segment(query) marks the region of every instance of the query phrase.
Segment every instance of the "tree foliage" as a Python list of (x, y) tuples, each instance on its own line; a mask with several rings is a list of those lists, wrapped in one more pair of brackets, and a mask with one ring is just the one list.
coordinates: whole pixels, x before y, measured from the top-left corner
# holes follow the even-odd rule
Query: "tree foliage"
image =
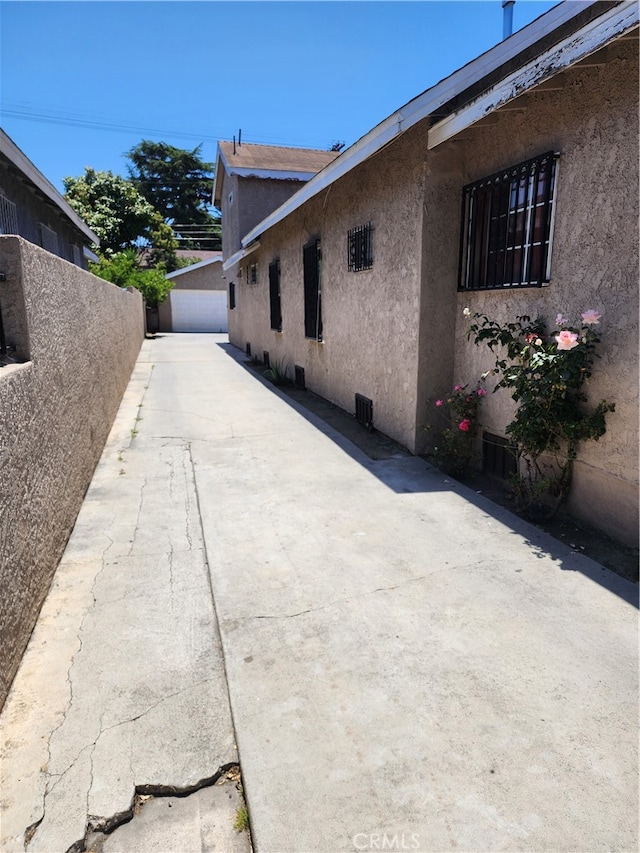
[(65, 197), (71, 206), (100, 239), (101, 252), (116, 252), (133, 246), (139, 243), (141, 239), (149, 240), (153, 230), (159, 226), (159, 221), (153, 206), (142, 196), (131, 182), (108, 171), (100, 171), (87, 167), (83, 176), (77, 178), (69, 177), (64, 178)]
[(133, 287), (141, 292), (147, 304), (153, 308), (165, 300), (173, 286), (172, 282), (166, 279), (164, 270), (161, 266), (154, 269), (140, 269), (138, 253), (134, 249), (130, 248), (107, 257), (102, 257), (99, 263), (91, 265), (91, 272), (100, 277), (120, 287)]
[[(219, 218), (212, 213), (211, 200), (214, 165), (202, 160), (200, 154), (201, 146), (189, 150), (177, 148), (167, 143), (144, 140), (126, 154), (131, 164), (128, 168), (130, 180), (143, 197), (157, 210), (165, 221), (173, 226), (179, 238), (187, 247), (200, 248), (211, 247), (212, 236), (219, 246)], [(179, 226), (192, 226), (181, 230)]]

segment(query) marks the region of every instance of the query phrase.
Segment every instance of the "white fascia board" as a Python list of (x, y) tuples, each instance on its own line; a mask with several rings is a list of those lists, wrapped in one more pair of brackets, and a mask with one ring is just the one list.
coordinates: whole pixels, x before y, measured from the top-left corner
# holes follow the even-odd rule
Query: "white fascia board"
[(84, 246), (83, 249), (84, 258), (93, 263), (99, 263), (100, 259), (95, 253), (88, 248), (89, 247)]
[(289, 180), (304, 181), (308, 181), (317, 173), (313, 171), (309, 172), (305, 172), (292, 170), (288, 171), (280, 170), (271, 170), (252, 167), (238, 168), (235, 167), (228, 171), (228, 174), (241, 177), (255, 177), (263, 179)]
[(207, 259), (185, 267), (180, 268), (172, 272), (165, 275), (165, 279), (170, 279), (175, 278), (187, 272), (202, 268), (209, 265), (222, 262), (222, 258), (214, 258), (210, 259)]
[(541, 83), (566, 70), (573, 65), (605, 46), (617, 37), (639, 25), (638, 4), (633, 2), (613, 8), (527, 65), (512, 74), (471, 103), (434, 125), (428, 132), (428, 148), (432, 149), (455, 136), (475, 123)]
[(323, 169), (280, 207), (267, 217), (246, 235), (242, 241), (244, 247), (327, 187), (383, 148), (387, 144), (411, 127), (431, 115), (474, 83), (496, 70), (513, 57), (534, 45), (543, 38), (595, 4), (599, 0), (565, 0), (530, 24), (503, 41), (418, 96), (380, 123)]
[(240, 250), (223, 262), (223, 271), (226, 271), (259, 248), (260, 244), (260, 240), (256, 240), (253, 244)]
[(23, 174), (51, 201), (58, 207), (61, 211), (88, 239), (92, 244), (99, 245), (100, 241), (97, 236), (78, 215), (63, 197), (7, 135), (4, 131), (0, 130), (0, 150), (13, 164)]

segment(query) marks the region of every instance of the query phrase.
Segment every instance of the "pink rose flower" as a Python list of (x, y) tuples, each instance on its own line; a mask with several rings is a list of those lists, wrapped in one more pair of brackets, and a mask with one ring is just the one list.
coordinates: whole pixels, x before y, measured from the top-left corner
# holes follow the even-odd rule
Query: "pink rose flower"
[(461, 391), (463, 386), (462, 386), (458, 384), (454, 386), (454, 390), (455, 392), (459, 392)]
[(470, 419), (466, 418), (460, 422), (459, 426), (459, 430), (463, 431), (464, 432), (468, 432), (470, 428), (471, 424), (471, 423)]
[(486, 395), (486, 390), (482, 388), (479, 388), (476, 393), (478, 397), (482, 397)]
[(598, 312), (593, 309), (590, 309), (581, 314), (581, 317), (584, 325), (594, 325), (598, 324), (600, 320), (602, 315)]
[(570, 350), (577, 346), (578, 346), (578, 334), (563, 329), (555, 338), (558, 350)]
[(439, 399), (435, 401), (435, 406), (437, 407), (441, 407), (443, 404), (443, 400)]

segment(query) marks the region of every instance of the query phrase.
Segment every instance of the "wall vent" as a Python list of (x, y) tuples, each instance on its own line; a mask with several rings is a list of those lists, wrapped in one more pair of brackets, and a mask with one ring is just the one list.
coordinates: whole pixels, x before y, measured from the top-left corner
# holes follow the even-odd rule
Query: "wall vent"
[(268, 368), (270, 367), (270, 359), (269, 352), (267, 351), (263, 351), (263, 362), (265, 367)]
[(304, 368), (298, 365), (294, 365), (294, 380), (295, 386), (303, 389), (306, 388), (305, 379), (305, 372)]
[(507, 439), (484, 431), (482, 440), (483, 456), (483, 469), (484, 473), (506, 480), (517, 474), (517, 464), (516, 449)]
[(357, 421), (371, 431), (373, 428), (373, 404), (372, 400), (360, 394), (356, 393), (355, 396), (355, 416)]
[(247, 356), (251, 357), (251, 346), (250, 342), (246, 342), (245, 348), (246, 354)]

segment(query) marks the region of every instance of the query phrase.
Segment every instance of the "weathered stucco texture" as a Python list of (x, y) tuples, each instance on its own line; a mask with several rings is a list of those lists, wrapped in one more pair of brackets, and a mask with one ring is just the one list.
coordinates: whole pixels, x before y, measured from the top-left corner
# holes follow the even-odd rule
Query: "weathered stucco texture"
[[(416, 402), (420, 258), (416, 248), (421, 242), (422, 174), (416, 134), (409, 133), (396, 144), (394, 156), (383, 152), (355, 169), (262, 236), (260, 248), (245, 260), (245, 277), (236, 279), (236, 310), (230, 312), (230, 340), (243, 349), (248, 341), (258, 358), (267, 349), (271, 360), (285, 361), (292, 377), (294, 364), (304, 368), (307, 387), (349, 412), (354, 412), (356, 392), (373, 400), (374, 425), (412, 450), (415, 430)], [(321, 238), (323, 343), (304, 338), (303, 246), (316, 237)], [(373, 268), (358, 272), (347, 271), (348, 229), (371, 222), (373, 229)], [(268, 264), (280, 258), (283, 333), (270, 330)], [(258, 261), (258, 285), (246, 283), (246, 265)], [(238, 272), (228, 271), (229, 280)]]
[(8, 279), (0, 284), (0, 299), (7, 338), (27, 362), (0, 368), (0, 615), (0, 707), (4, 701), (67, 540), (126, 387), (144, 335), (141, 294), (124, 291), (18, 237), (0, 235), (0, 269)]
[[(573, 511), (623, 541), (637, 545), (638, 515), (638, 58), (636, 41), (627, 41), (610, 48), (610, 60), (603, 66), (571, 70), (562, 75), (564, 89), (529, 95), (522, 103), (523, 111), (502, 114), (497, 125), (473, 130), (468, 141), (443, 144), (441, 157), (449, 151), (464, 164), (459, 183), (458, 200), (462, 185), (551, 149), (560, 153), (550, 285), (542, 288), (464, 293), (458, 295), (453, 379), (457, 382), (473, 382), (494, 363), (489, 349), (467, 342), (464, 306), (504, 322), (523, 314), (544, 317), (551, 329), (559, 311), (576, 323), (585, 309), (594, 308), (604, 315), (600, 325), (602, 340), (593, 375), (586, 388), (590, 404), (605, 399), (616, 404), (616, 412), (607, 416), (607, 434), (598, 441), (584, 442), (579, 452), (570, 504)], [(484, 398), (481, 414), (482, 423), (489, 431), (503, 435), (514, 405), (505, 391)], [(450, 244), (458, 244), (459, 213), (450, 232)], [(444, 275), (457, 278), (457, 271), (444, 267)], [(448, 193), (441, 183), (444, 199)]]

